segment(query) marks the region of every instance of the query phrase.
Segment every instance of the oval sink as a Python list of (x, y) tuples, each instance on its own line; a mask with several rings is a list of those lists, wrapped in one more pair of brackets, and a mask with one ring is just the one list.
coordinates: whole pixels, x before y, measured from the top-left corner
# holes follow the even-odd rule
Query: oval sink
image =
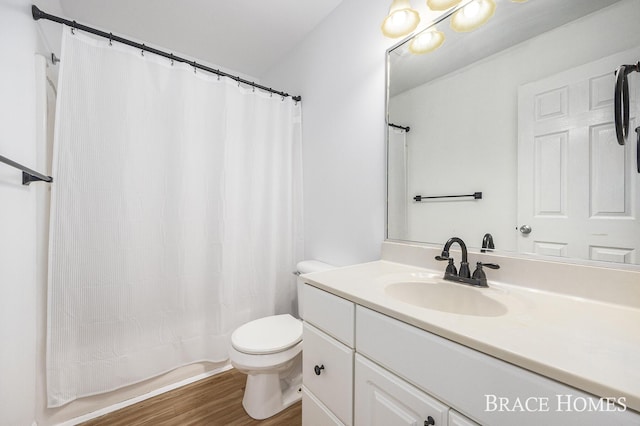
[(501, 316), (507, 312), (506, 306), (482, 293), (492, 290), (484, 288), (480, 289), (455, 283), (441, 282), (414, 282), (393, 283), (385, 287), (385, 293), (390, 297), (402, 302), (429, 309), (458, 314), (478, 316)]

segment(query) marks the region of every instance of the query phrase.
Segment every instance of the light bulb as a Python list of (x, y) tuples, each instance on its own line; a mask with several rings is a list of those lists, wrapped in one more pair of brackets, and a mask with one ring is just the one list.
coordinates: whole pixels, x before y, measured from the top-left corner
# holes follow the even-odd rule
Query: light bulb
[(423, 32), (414, 37), (411, 41), (409, 45), (409, 52), (416, 54), (422, 54), (431, 52), (435, 50), (441, 46), (444, 42), (445, 36), (443, 32), (439, 31), (434, 28), (428, 31)]
[(381, 29), (384, 35), (391, 38), (397, 38), (408, 34), (415, 30), (420, 21), (419, 13), (416, 10), (412, 9), (409, 0), (394, 0), (389, 10), (389, 13), (381, 25)]
[(474, 0), (473, 2), (469, 3), (461, 9), (456, 12), (451, 18), (450, 24), (452, 29), (458, 32), (468, 32), (476, 29), (488, 21), (493, 16), (496, 6), (494, 0)]
[(481, 9), (480, 3), (478, 1), (474, 1), (470, 3), (467, 6), (462, 9), (462, 13), (466, 19), (476, 19)]
[(462, 0), (426, 0), (427, 6), (432, 10), (437, 11), (441, 11), (446, 10), (458, 4)]

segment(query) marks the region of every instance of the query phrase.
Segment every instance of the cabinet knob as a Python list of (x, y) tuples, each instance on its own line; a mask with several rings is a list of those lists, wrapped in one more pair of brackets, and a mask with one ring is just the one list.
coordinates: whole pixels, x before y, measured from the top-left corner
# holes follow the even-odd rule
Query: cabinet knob
[(435, 421), (432, 416), (428, 416), (427, 420), (424, 421), (424, 426), (435, 425)]
[(314, 368), (314, 370), (315, 374), (319, 376), (324, 369), (325, 369), (324, 365), (318, 366), (317, 364)]

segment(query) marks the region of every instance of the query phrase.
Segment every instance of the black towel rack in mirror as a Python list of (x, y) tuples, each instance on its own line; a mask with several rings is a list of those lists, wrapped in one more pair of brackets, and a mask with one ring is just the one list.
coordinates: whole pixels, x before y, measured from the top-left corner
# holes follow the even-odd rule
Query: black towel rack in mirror
[(624, 145), (629, 133), (629, 100), (628, 74), (635, 71), (640, 73), (640, 61), (632, 65), (621, 65), (615, 72), (614, 111), (614, 117), (616, 134), (617, 140), (620, 145)]
[(434, 199), (457, 198), (469, 197), (473, 197), (473, 199), (482, 199), (482, 192), (474, 192), (473, 194), (455, 195), (428, 196), (417, 195), (413, 197), (413, 201), (420, 202), (424, 200)]

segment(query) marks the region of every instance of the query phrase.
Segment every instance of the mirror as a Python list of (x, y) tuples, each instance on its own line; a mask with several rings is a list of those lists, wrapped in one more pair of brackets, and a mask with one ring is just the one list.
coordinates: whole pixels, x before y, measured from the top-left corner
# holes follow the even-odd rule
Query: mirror
[(640, 0), (495, 0), (495, 13), (483, 26), (469, 32), (457, 32), (451, 28), (451, 19), (473, 2), (463, 2), (422, 32), (439, 31), (445, 42), (427, 54), (411, 54), (411, 38), (387, 51), (388, 187), (387, 239), (442, 244), (451, 236), (459, 236), (471, 247), (480, 248), (485, 234), (492, 235), (496, 250), (577, 259), (634, 264), (640, 264), (640, 182), (636, 115), (640, 86), (640, 72), (628, 74), (630, 117), (629, 135), (625, 145), (618, 145), (613, 121), (615, 72), (620, 65), (640, 62)]

